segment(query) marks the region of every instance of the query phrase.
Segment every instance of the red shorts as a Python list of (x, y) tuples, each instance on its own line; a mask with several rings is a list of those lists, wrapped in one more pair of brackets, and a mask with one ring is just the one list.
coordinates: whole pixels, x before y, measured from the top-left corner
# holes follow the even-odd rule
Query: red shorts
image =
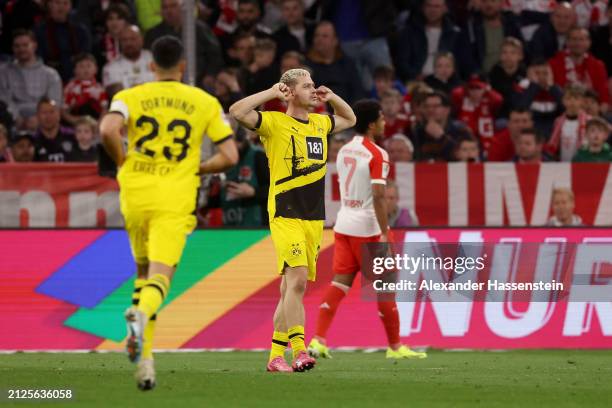
[(362, 254), (362, 245), (370, 243), (379, 242), (381, 236), (379, 235), (368, 237), (359, 237), (346, 235), (336, 232), (335, 233), (335, 242), (333, 262), (333, 272), (336, 274), (355, 274), (361, 270)]

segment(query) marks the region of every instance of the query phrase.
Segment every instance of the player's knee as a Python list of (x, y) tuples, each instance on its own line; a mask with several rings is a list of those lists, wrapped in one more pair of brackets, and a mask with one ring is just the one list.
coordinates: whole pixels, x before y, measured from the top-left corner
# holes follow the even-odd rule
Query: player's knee
[(294, 294), (302, 295), (304, 294), (306, 289), (307, 279), (305, 278), (300, 277), (300, 278), (293, 279), (292, 281), (287, 284), (287, 289)]

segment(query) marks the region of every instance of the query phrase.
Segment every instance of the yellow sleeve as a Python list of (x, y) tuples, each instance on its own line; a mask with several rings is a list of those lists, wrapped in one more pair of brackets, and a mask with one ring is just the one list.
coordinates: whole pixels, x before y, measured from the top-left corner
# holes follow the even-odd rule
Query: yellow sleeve
[(264, 112), (257, 111), (259, 118), (256, 125), (254, 129), (259, 136), (264, 138), (268, 137), (271, 133), (272, 124), (274, 119), (272, 113), (264, 111)]
[(335, 125), (334, 115), (323, 115), (327, 117), (326, 123), (330, 124), (328, 129), (327, 134), (331, 134), (333, 132)]
[(215, 143), (219, 143), (226, 139), (226, 138), (231, 137), (233, 133), (230, 125), (226, 118), (221, 105), (215, 98), (211, 103), (211, 107), (214, 112), (211, 117), (206, 130), (206, 135)]

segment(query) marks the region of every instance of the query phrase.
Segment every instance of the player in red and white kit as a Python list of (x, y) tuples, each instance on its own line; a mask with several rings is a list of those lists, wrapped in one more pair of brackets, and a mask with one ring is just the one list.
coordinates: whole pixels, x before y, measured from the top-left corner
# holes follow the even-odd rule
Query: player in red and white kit
[[(384, 117), (379, 103), (373, 100), (363, 100), (356, 103), (353, 110), (357, 118), (355, 128), (357, 133), (352, 140), (340, 149), (336, 160), (341, 196), (341, 206), (334, 229), (335, 233), (335, 244), (333, 265), (334, 277), (321, 302), (315, 335), (309, 346), (309, 352), (316, 357), (331, 357), (326, 342), (326, 334), (340, 303), (351, 287), (357, 272), (361, 269), (361, 248), (363, 244), (378, 242), (390, 242), (385, 195), (386, 181), (389, 171), (389, 160), (387, 152), (375, 144), (375, 139), (383, 136), (385, 125)], [(426, 354), (413, 351), (400, 343), (399, 326), (399, 315), (394, 298), (386, 294), (386, 298), (379, 297), (378, 310), (388, 338), (387, 358), (426, 358)]]

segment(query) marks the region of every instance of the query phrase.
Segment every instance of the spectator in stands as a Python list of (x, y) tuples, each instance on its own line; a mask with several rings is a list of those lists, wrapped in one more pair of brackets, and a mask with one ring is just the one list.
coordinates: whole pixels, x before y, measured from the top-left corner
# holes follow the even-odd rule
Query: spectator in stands
[(488, 151), (483, 151), (483, 156), (489, 161), (499, 162), (512, 160), (515, 155), (515, 145), (522, 130), (533, 127), (532, 115), (530, 111), (522, 108), (513, 108), (510, 112), (507, 128), (495, 134)]
[(348, 142), (348, 138), (343, 132), (338, 134), (334, 134), (331, 138), (329, 142), (328, 153), (328, 162), (332, 163), (336, 162), (338, 151)]
[(435, 91), (428, 95), (424, 103), (424, 116), (423, 121), (417, 123), (412, 138), (415, 148), (414, 161), (451, 161), (453, 157), (454, 141), (460, 137), (470, 133), (461, 123), (450, 120), (450, 116), (451, 104), (447, 96), (439, 92)]
[(161, 16), (161, 0), (134, 0), (138, 25), (146, 33), (150, 29), (160, 23), (162, 19)]
[(221, 70), (216, 76), (214, 84), (214, 94), (221, 104), (226, 114), (229, 110), (229, 107), (238, 100), (242, 99), (244, 95), (239, 85), (237, 75), (234, 69), (230, 69), (226, 68)]
[(552, 69), (555, 83), (563, 88), (568, 84), (579, 84), (587, 88), (592, 88), (597, 92), (602, 103), (602, 107), (603, 111), (607, 111), (609, 102), (609, 93), (607, 85), (607, 79), (608, 77), (604, 63), (600, 60), (594, 57), (588, 52), (591, 43), (589, 33), (586, 29), (578, 28), (572, 28), (568, 34), (567, 46), (567, 50), (558, 52), (549, 62)]
[(100, 60), (104, 63), (108, 63), (113, 61), (120, 57), (120, 41), (119, 39), (122, 31), (130, 25), (131, 16), (128, 8), (122, 4), (112, 4), (105, 10), (105, 24), (106, 30), (102, 37), (99, 49), (102, 54)]
[(253, 61), (247, 67), (243, 67), (240, 74), (243, 85), (242, 86), (246, 94), (250, 95), (269, 88), (277, 82), (280, 75), (279, 66), (275, 63), (276, 43), (272, 40), (268, 38), (257, 39), (255, 45), (253, 53)]
[(285, 24), (273, 33), (273, 40), (278, 44), (277, 55), (280, 57), (289, 51), (296, 51), (304, 54), (311, 46), (315, 28), (314, 24), (306, 21), (304, 16), (305, 10), (303, 0), (281, 0), (282, 17)]
[(477, 139), (470, 135), (459, 138), (459, 139), (456, 143), (454, 151), (454, 160), (462, 162), (480, 162), (480, 151), (479, 144)]
[(415, 13), (399, 34), (399, 46), (397, 52), (397, 68), (400, 75), (403, 80), (421, 79), (434, 73), (435, 56), (441, 52), (449, 52), (455, 55), (459, 64), (458, 70), (462, 76), (467, 77), (474, 69), (468, 44), (459, 27), (454, 24), (447, 15), (446, 0), (424, 0), (422, 7), (422, 13)]
[(587, 89), (584, 93), (583, 102), (583, 108), (586, 114), (592, 117), (602, 117), (610, 123), (612, 123), (612, 112), (602, 112), (601, 108), (601, 104), (598, 95), (595, 91), (591, 89)]
[(527, 81), (521, 81), (516, 106), (521, 108), (530, 110), (533, 114), (534, 126), (544, 134), (550, 135), (552, 131), (555, 119), (563, 112), (563, 105), (562, 103), (563, 91), (559, 86), (554, 84), (552, 71), (547, 61), (540, 58), (534, 58), (527, 70)]
[(60, 75), (64, 83), (68, 82), (72, 76), (74, 69), (72, 59), (79, 54), (91, 51), (91, 36), (87, 28), (81, 24), (69, 21), (69, 16), (72, 5), (72, 0), (48, 0), (47, 5), (47, 18), (36, 25), (35, 31), (38, 43), (38, 53), (48, 65), (56, 69)]
[(610, 134), (610, 125), (604, 119), (597, 117), (588, 120), (586, 127), (586, 146), (581, 147), (573, 158), (573, 162), (604, 162), (608, 163), (612, 162), (612, 151), (609, 144), (606, 142)]
[(68, 157), (68, 161), (75, 162), (97, 162), (98, 158), (98, 147), (96, 142), (98, 125), (97, 121), (93, 118), (89, 116), (83, 116), (76, 121), (75, 128), (76, 145)]
[(60, 77), (54, 69), (45, 65), (36, 56), (37, 43), (32, 31), (19, 30), (14, 33), (13, 48), (15, 60), (0, 69), (0, 97), (7, 105), (16, 122), (18, 128), (35, 129), (37, 104), (40, 99), (46, 96), (53, 100), (62, 101), (62, 86)]
[(231, 47), (227, 51), (228, 57), (227, 61), (229, 66), (238, 68), (247, 67), (253, 62), (256, 39), (253, 35), (245, 33), (233, 36)]
[(489, 72), (491, 69), (500, 58), (502, 44), (505, 37), (513, 37), (522, 41), (522, 36), (519, 25), (514, 15), (510, 12), (503, 12), (502, 7), (503, 3), (502, 0), (480, 0), (480, 11), (471, 15), (469, 19), (464, 33), (468, 36), (469, 48), (473, 53), (472, 57), (475, 62), (477, 67), (483, 72)]
[(517, 92), (521, 81), (525, 78), (526, 74), (525, 69), (522, 63), (524, 56), (523, 49), (523, 45), (517, 38), (507, 37), (503, 43), (499, 62), (493, 67), (489, 73), (489, 80), (492, 88), (498, 92), (503, 97), (503, 103), (500, 109), (497, 113), (497, 117), (507, 118), (512, 107), (517, 98)]
[[(409, 119), (410, 127), (410, 134), (413, 134), (417, 123), (423, 122), (425, 116), (424, 113), (425, 112), (424, 105), (425, 101), (434, 90), (425, 83), (423, 82), (415, 82), (410, 84), (409, 84), (406, 95), (404, 97), (402, 109), (404, 113), (406, 113)], [(445, 95), (449, 94), (443, 93)]]
[(391, 163), (408, 162), (413, 161), (414, 151), (414, 146), (411, 140), (404, 134), (398, 133), (393, 135), (389, 138), (384, 141), (384, 147), (389, 155), (389, 159)]
[(391, 228), (405, 228), (418, 226), (419, 222), (417, 216), (411, 209), (399, 207), (399, 191), (396, 183), (391, 180), (387, 180), (387, 183), (385, 193), (385, 197), (387, 205), (388, 223)]
[[(74, 13), (71, 19), (80, 22), (84, 27), (88, 28), (92, 36), (94, 45), (99, 44), (104, 45), (102, 40), (108, 30), (107, 23), (108, 11), (113, 9), (113, 13), (121, 13), (121, 21), (125, 21), (125, 25), (135, 23), (135, 18), (131, 17), (136, 15), (133, 0), (78, 0), (75, 2)], [(117, 11), (119, 7), (122, 11)]]
[(12, 157), (10, 148), (9, 147), (9, 134), (7, 129), (4, 125), (0, 124), (0, 163), (11, 162), (13, 161), (13, 157)]
[(0, 34), (1, 43), (0, 53), (11, 53), (14, 38), (13, 34), (18, 30), (31, 30), (37, 22), (44, 17), (44, 13), (43, 2), (39, 0), (20, 0), (10, 2), (4, 1), (0, 1), (1, 16), (0, 25), (1, 25)]
[(587, 29), (592, 29), (607, 24), (608, 20), (606, 14), (606, 10), (608, 6), (608, 0), (574, 0), (571, 2), (572, 8), (576, 11), (577, 17), (577, 26)]
[(612, 36), (612, 2), (608, 2), (607, 11), (608, 22), (606, 25), (597, 27), (592, 30), (592, 41), (591, 52), (594, 57), (602, 61), (606, 66), (608, 77), (612, 76), (612, 43), (610, 39)]
[(151, 52), (143, 49), (143, 39), (139, 28), (135, 26), (130, 26), (123, 30), (120, 36), (120, 42), (122, 54), (119, 58), (107, 64), (103, 69), (103, 83), (106, 88), (109, 96), (113, 93), (108, 90), (109, 86), (120, 85), (123, 90), (155, 79), (150, 67), (152, 60)]
[(239, 152), (239, 161), (236, 166), (225, 172), (226, 181), (221, 191), (221, 207), (223, 211), (223, 226), (257, 227), (268, 224), (267, 206), (268, 193), (270, 181), (267, 157), (264, 151), (251, 145), (247, 139), (246, 132), (243, 128), (239, 128), (236, 133), (236, 141)]
[(553, 131), (546, 147), (546, 151), (554, 158), (564, 162), (571, 161), (577, 151), (584, 144), (586, 129), (586, 124), (589, 118), (583, 108), (584, 89), (577, 85), (571, 85), (566, 88), (563, 98), (563, 104), (565, 108), (565, 113), (558, 117), (555, 122)]
[(269, 38), (271, 34), (269, 29), (259, 23), (262, 15), (260, 2), (257, 0), (238, 0), (238, 5), (236, 11), (235, 18), (232, 30), (220, 36), (220, 39), (223, 50), (228, 51), (235, 42), (236, 37), (245, 36), (253, 36), (257, 38)]
[(496, 116), (502, 105), (503, 99), (499, 93), (491, 88), (489, 84), (480, 77), (474, 75), (465, 85), (454, 89), (451, 95), (453, 106), (455, 110), (457, 119), (464, 123), (470, 128), (472, 133), (479, 141), (486, 152), (489, 148), (489, 145), (494, 137)]
[(335, 93), (350, 104), (363, 97), (364, 93), (361, 80), (357, 71), (355, 62), (349, 57), (342, 54), (334, 27), (329, 21), (323, 21), (318, 24), (316, 28), (313, 40), (313, 44), (307, 55), (307, 64), (312, 70), (312, 76), (317, 81), (317, 85), (322, 85), (334, 90)]
[(572, 28), (576, 26), (577, 16), (575, 11), (569, 2), (558, 2), (550, 15), (549, 20), (540, 25), (535, 32), (529, 45), (529, 55), (533, 57), (550, 59), (557, 53), (564, 50), (566, 46), (568, 33)]
[(290, 69), (299, 68), (303, 68), (306, 62), (305, 57), (301, 54), (297, 52), (293, 51), (289, 51), (282, 55), (280, 61), (280, 65), (281, 75)]
[(263, 11), (262, 15), (261, 24), (266, 27), (272, 32), (273, 32), (280, 28), (284, 24), (282, 13), (282, 0), (266, 0), (263, 6)]
[(395, 72), (392, 66), (381, 65), (375, 68), (373, 75), (374, 85), (371, 91), (370, 97), (374, 99), (380, 99), (381, 95), (387, 91), (393, 89), (397, 90), (402, 95), (406, 95), (406, 89), (402, 83), (395, 78)]
[(97, 62), (93, 55), (89, 54), (83, 54), (75, 57), (75, 72), (74, 79), (69, 82), (64, 89), (64, 103), (62, 111), (62, 118), (73, 126), (80, 116), (89, 115), (99, 119), (106, 111), (108, 104), (108, 98), (105, 89), (96, 79), (96, 75), (98, 71)]
[(381, 96), (380, 103), (385, 121), (384, 136), (386, 138), (390, 137), (397, 133), (405, 134), (408, 130), (409, 122), (408, 116), (401, 111), (402, 96), (396, 89), (391, 89), (384, 92)]
[(75, 142), (73, 129), (60, 126), (61, 115), (59, 106), (56, 101), (44, 97), (38, 104), (38, 130), (34, 137), (35, 145), (35, 160), (45, 162), (64, 162), (68, 160), (70, 154), (74, 151), (76, 142)]
[(574, 213), (575, 205), (574, 192), (568, 188), (554, 188), (551, 201), (553, 214), (547, 223), (548, 226), (558, 227), (577, 226), (583, 226), (582, 218)]
[(28, 163), (34, 161), (35, 154), (35, 150), (34, 139), (30, 133), (21, 131), (15, 136), (11, 142), (11, 154), (15, 162), (20, 163)]
[(437, 54), (434, 60), (434, 73), (428, 76), (424, 80), (425, 83), (434, 90), (438, 90), (450, 96), (452, 90), (461, 85), (460, 79), (456, 72), (455, 57), (449, 52), (442, 52)]
[(535, 128), (530, 128), (521, 130), (518, 137), (515, 142), (515, 148), (516, 154), (514, 161), (518, 163), (528, 164), (539, 163), (546, 161), (546, 157), (543, 153), (543, 147), (545, 140), (544, 136)]
[(360, 88), (368, 90), (373, 86), (373, 72), (377, 66), (392, 64), (389, 48), (386, 36), (391, 32), (397, 13), (393, 1), (382, 1), (360, 0), (341, 1), (325, 0), (319, 2), (322, 19), (330, 21), (336, 29), (336, 34), (343, 51), (356, 65), (360, 81)]
[[(196, 77), (199, 79), (205, 76), (209, 77), (208, 83), (212, 83), (214, 76), (224, 65), (222, 49), (218, 40), (206, 23), (199, 20), (195, 20), (196, 64)], [(166, 35), (182, 38), (183, 20), (183, 12), (181, 8), (182, 0), (161, 0), (161, 11), (162, 21), (147, 32), (145, 38), (145, 48), (150, 49), (154, 41), (159, 38)]]

